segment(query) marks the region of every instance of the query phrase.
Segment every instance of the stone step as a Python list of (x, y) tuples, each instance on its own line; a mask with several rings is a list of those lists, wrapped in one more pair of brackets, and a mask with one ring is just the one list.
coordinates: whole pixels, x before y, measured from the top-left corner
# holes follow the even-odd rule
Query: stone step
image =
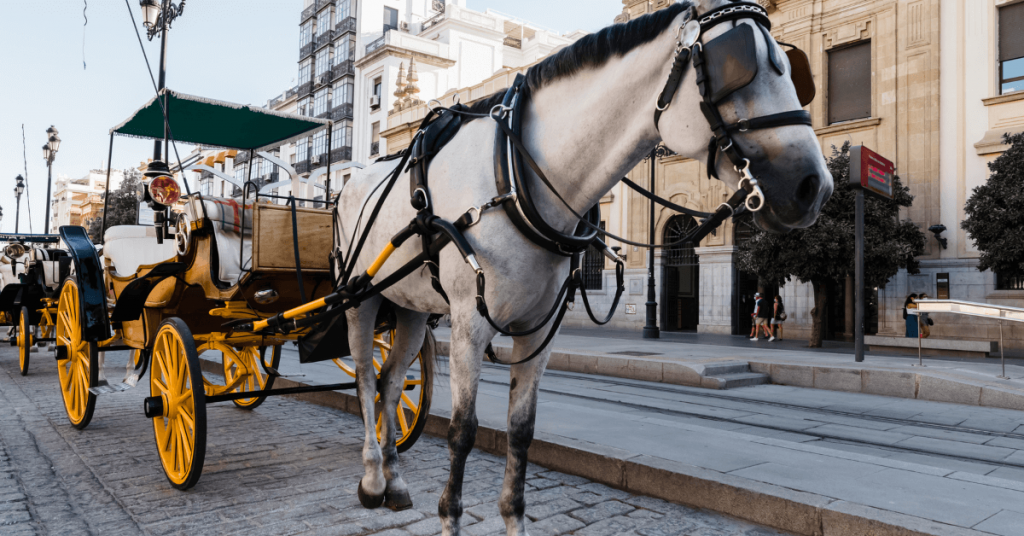
[(719, 376), (724, 374), (728, 374), (746, 372), (750, 372), (749, 363), (745, 361), (728, 361), (726, 362), (708, 363), (703, 365), (702, 376)]
[(702, 382), (702, 386), (709, 388), (725, 390), (735, 388), (760, 385), (769, 383), (770, 377), (765, 373), (749, 372), (737, 372), (705, 377)]

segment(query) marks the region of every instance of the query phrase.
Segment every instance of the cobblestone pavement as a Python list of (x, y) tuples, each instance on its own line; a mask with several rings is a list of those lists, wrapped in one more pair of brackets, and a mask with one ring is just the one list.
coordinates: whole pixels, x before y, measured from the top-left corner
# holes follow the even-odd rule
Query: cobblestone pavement
[[(48, 352), (33, 353), (29, 377), (18, 375), (16, 348), (0, 348), (0, 535), (15, 536), (34, 534), (159, 535), (169, 534), (210, 535), (372, 534), (425, 536), (440, 533), (436, 503), (448, 473), (447, 447), (441, 439), (424, 436), (401, 460), (416, 508), (397, 513), (385, 509), (367, 510), (359, 505), (355, 489), (363, 471), (361, 461), (362, 426), (357, 416), (284, 398), (272, 398), (251, 413), (224, 403), (208, 407), (208, 443), (205, 468), (200, 483), (187, 493), (171, 489), (160, 468), (151, 425), (140, 410), (147, 386), (114, 395), (100, 395), (92, 424), (84, 431), (74, 430), (67, 422), (58, 388), (56, 369)], [(528, 472), (527, 512), (532, 536), (555, 534), (606, 535), (772, 536), (780, 533), (713, 513), (622, 492), (584, 479), (530, 465)], [(505, 460), (475, 451), (468, 462), (465, 490), (465, 533), (474, 536), (505, 533), (497, 506)], [(127, 353), (109, 353), (105, 373), (114, 381), (121, 379)]]

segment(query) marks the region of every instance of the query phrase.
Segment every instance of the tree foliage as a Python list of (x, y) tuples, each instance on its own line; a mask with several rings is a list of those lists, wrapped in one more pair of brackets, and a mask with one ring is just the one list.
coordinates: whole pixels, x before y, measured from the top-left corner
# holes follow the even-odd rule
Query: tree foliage
[[(781, 286), (795, 278), (800, 281), (812, 283), (815, 293), (814, 321), (810, 346), (820, 346), (828, 282), (841, 282), (855, 271), (855, 207), (857, 190), (849, 185), (850, 143), (846, 142), (840, 150), (834, 147), (827, 164), (834, 180), (834, 192), (813, 226), (780, 235), (756, 230), (748, 242), (740, 245), (737, 262), (741, 270), (756, 274), (763, 283)], [(912, 206), (913, 198), (897, 176), (893, 178), (893, 201), (865, 197), (865, 284), (870, 287), (884, 286), (902, 267), (912, 273), (918, 273), (919, 264), (915, 258), (924, 253), (925, 234), (912, 221), (899, 221), (899, 208)]]
[[(140, 187), (142, 176), (140, 172), (132, 167), (123, 171), (124, 177), (118, 189), (111, 192), (107, 208), (106, 228), (118, 225), (134, 225), (137, 220), (139, 201), (136, 193)], [(88, 224), (88, 234), (95, 244), (101, 242), (103, 233), (100, 229), (103, 223), (102, 210), (98, 215), (90, 220)]]
[(1024, 238), (1019, 231), (1024, 228), (1024, 132), (1013, 135), (1004, 135), (1004, 141), (1010, 148), (988, 165), (991, 173), (987, 183), (975, 188), (965, 206), (966, 218), (960, 226), (965, 230), (981, 252), (979, 270), (991, 270), (1003, 276), (1024, 277)]

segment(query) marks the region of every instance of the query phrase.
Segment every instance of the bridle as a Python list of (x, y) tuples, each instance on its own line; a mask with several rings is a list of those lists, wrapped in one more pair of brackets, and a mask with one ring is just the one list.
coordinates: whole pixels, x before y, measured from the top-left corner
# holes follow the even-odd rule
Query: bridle
[[(794, 125), (812, 126), (810, 114), (804, 110), (790, 111), (737, 121), (731, 124), (725, 123), (718, 108), (723, 98), (751, 82), (756, 73), (756, 48), (744, 32), (752, 33), (749, 25), (740, 25), (705, 45), (700, 39), (712, 28), (724, 22), (752, 18), (764, 36), (768, 46), (771, 63), (779, 73), (783, 73), (781, 61), (777, 58), (770, 33), (771, 23), (764, 8), (752, 2), (738, 2), (714, 9), (697, 18), (696, 10), (692, 5), (677, 32), (676, 54), (668, 80), (657, 101), (654, 114), (655, 126), (660, 131), (659, 123), (662, 113), (671, 106), (691, 59), (696, 75), (696, 81), (702, 100), (700, 107), (713, 133), (708, 149), (707, 169), (709, 177), (717, 178), (716, 159), (719, 151), (727, 157), (740, 177), (739, 187), (749, 192), (744, 202), (748, 211), (757, 212), (765, 207), (765, 198), (758, 181), (751, 171), (751, 163), (733, 139), (733, 133)], [(744, 46), (740, 41), (744, 41), (745, 49), (740, 54), (753, 54), (754, 68), (749, 77), (730, 89), (733, 81), (718, 82), (724, 93), (716, 92), (707, 61), (707, 47), (733, 48), (728, 52), (736, 52), (736, 46)]]

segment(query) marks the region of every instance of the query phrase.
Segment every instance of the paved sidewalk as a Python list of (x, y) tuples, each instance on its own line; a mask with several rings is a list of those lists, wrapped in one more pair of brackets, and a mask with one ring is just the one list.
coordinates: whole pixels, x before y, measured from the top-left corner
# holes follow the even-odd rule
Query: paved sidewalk
[[(205, 468), (199, 484), (187, 493), (172, 489), (161, 472), (151, 421), (142, 415), (142, 399), (148, 395), (147, 380), (133, 390), (99, 397), (92, 423), (85, 431), (73, 430), (65, 416), (52, 356), (34, 352), (29, 376), (18, 375), (17, 349), (3, 346), (0, 357), (0, 536), (55, 535), (252, 535), (285, 536), (294, 534), (329, 535), (429, 536), (441, 532), (436, 507), (449, 465), (445, 441), (427, 435), (400, 458), (414, 503), (414, 509), (396, 513), (386, 509), (367, 510), (359, 505), (355, 487), (363, 473), (361, 454), (364, 426), (355, 415), (286, 398), (271, 398), (253, 412), (236, 409), (229, 402), (208, 406), (208, 444)], [(528, 527), (533, 536), (573, 533), (583, 535), (781, 536), (779, 532), (728, 517), (610, 488), (589, 480), (531, 464), (527, 470)], [(464, 534), (471, 536), (505, 534), (497, 505), (505, 463), (504, 457), (475, 451), (468, 461), (464, 499)], [(123, 374), (128, 352), (109, 352), (104, 372), (116, 380)]]
[[(701, 369), (708, 364), (739, 361), (748, 363), (752, 371), (766, 373), (775, 384), (984, 406), (1024, 410), (1024, 360), (1007, 360), (1006, 372), (1008, 379), (999, 378), (1002, 370), (998, 359), (924, 358), (924, 367), (917, 367), (917, 358), (869, 353), (863, 363), (855, 363), (852, 353), (845, 353), (774, 346), (769, 342), (736, 341), (733, 337), (715, 336), (698, 345), (672, 340), (644, 340), (638, 332), (630, 335), (620, 332), (597, 330), (569, 330), (554, 339), (550, 369), (572, 372), (597, 373), (618, 377), (684, 385), (701, 385)], [(493, 343), (500, 356), (509, 357), (513, 339), (498, 336)], [(442, 327), (435, 331), (442, 352), (446, 352), (450, 329)]]

